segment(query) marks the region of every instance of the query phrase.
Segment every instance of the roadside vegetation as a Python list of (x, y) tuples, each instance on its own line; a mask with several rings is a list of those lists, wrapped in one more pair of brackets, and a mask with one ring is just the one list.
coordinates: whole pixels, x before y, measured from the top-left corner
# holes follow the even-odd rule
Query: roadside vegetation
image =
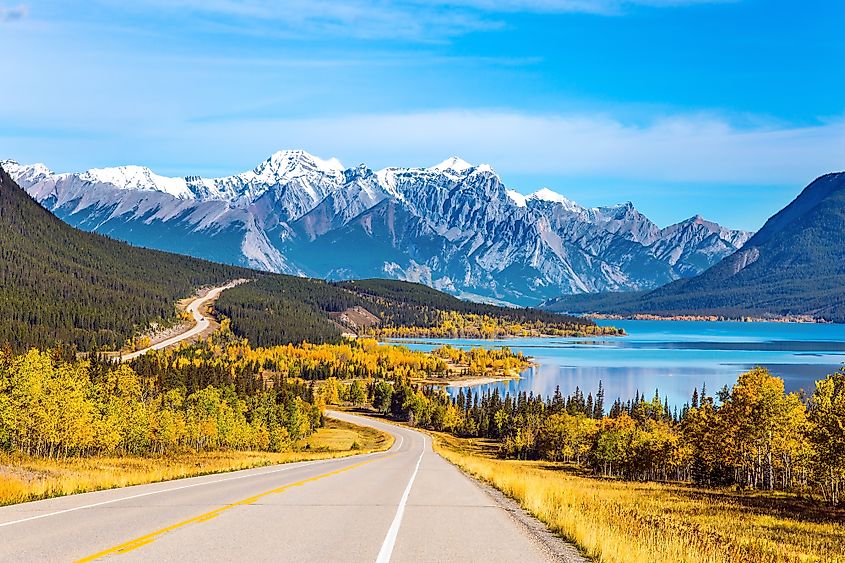
[(363, 427), (332, 419), (326, 419), (325, 425), (309, 436), (292, 445), (289, 451), (279, 452), (230, 450), (224, 451), (183, 451), (161, 455), (102, 455), (87, 457), (47, 458), (14, 453), (0, 454), (0, 506), (65, 495), (259, 467), (277, 464), (333, 458), (385, 450), (393, 444), (393, 438), (388, 434), (369, 427)]
[(415, 386), (403, 380), (392, 384), (377, 382), (370, 387), (370, 399), (375, 408), (397, 420), (408, 421), (420, 427), (466, 437), (496, 439), (500, 457), (530, 460), (565, 461), (595, 475), (634, 481), (666, 481), (689, 482), (705, 486), (791, 492), (806, 495), (832, 506), (842, 505), (845, 482), (845, 369), (817, 382), (815, 392), (809, 397), (784, 392), (784, 382), (760, 367), (741, 374), (733, 388), (723, 388), (715, 398), (697, 390), (679, 413), (670, 411), (667, 398), (662, 400), (657, 392), (650, 401), (641, 395), (627, 402), (617, 398), (606, 413), (603, 388), (585, 398), (580, 390), (565, 398), (559, 391), (547, 398), (525, 394), (501, 396), (497, 390), (480, 394), (462, 390), (453, 399), (438, 388)]
[(153, 351), (126, 364), (116, 364), (96, 354), (82, 359), (68, 346), (45, 351), (33, 349), (24, 353), (0, 352), (0, 504), (276, 463), (355, 454), (389, 448), (392, 439), (384, 433), (324, 418), (322, 411), (327, 404), (363, 404), (372, 381), (397, 381), (445, 372), (456, 365), (469, 372), (520, 367), (527, 360), (508, 351), (466, 351), (444, 348), (438, 356), (364, 339), (335, 344), (254, 348), (231, 332), (225, 319), (217, 333), (198, 343), (164, 351)]
[(845, 511), (823, 506), (798, 495), (764, 491), (701, 488), (686, 484), (637, 482), (606, 478), (595, 478), (574, 464), (561, 462), (505, 460), (498, 457), (498, 445), (495, 441), (462, 438), (436, 433), (434, 443), (438, 452), (465, 471), (501, 490), (595, 561), (616, 563), (646, 561), (658, 563), (694, 562), (725, 563), (740, 561), (842, 561), (845, 556)]

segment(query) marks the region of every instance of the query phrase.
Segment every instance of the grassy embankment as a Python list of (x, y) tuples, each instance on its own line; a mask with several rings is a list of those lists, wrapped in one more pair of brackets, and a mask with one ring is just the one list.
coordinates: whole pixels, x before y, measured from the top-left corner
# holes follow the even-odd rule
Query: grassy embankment
[(157, 457), (149, 456), (70, 458), (59, 460), (13, 455), (0, 455), (0, 505), (5, 505), (65, 495), (258, 467), (276, 464), (324, 459), (386, 450), (393, 444), (393, 438), (384, 432), (327, 418), (326, 424), (308, 438), (297, 443), (291, 451), (279, 453), (252, 451), (189, 453)]
[(845, 512), (821, 508), (794, 495), (705, 489), (673, 484), (629, 482), (592, 478), (560, 464), (495, 459), (494, 446), (481, 440), (466, 440), (436, 433), (434, 443), (438, 452), (465, 471), (503, 491), (594, 560), (604, 562), (649, 562), (820, 561), (845, 561)]

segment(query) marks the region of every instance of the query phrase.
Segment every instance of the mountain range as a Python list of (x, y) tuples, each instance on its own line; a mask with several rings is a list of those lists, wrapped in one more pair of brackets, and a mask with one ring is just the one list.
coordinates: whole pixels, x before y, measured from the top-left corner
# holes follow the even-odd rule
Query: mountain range
[(595, 312), (624, 315), (651, 314), (664, 316), (681, 315), (719, 315), (729, 317), (752, 316), (803, 316), (845, 323), (845, 251), (845, 172), (822, 175), (806, 187), (791, 203), (769, 219), (764, 225), (742, 248), (699, 275), (671, 283), (652, 291), (643, 292), (561, 297), (547, 302), (546, 307), (552, 310), (580, 313)]
[(251, 281), (225, 291), (215, 304), (215, 311), (228, 318), (233, 333), (248, 338), (255, 345), (266, 346), (307, 341), (314, 343), (341, 341), (342, 333), (355, 333), (366, 327), (427, 328), (440, 326), (445, 313), (493, 319), (503, 326), (539, 324), (561, 330), (579, 331), (594, 325), (593, 321), (532, 309), (518, 309), (465, 301), (423, 285), (395, 280), (362, 280), (332, 283), (303, 277), (260, 272), (171, 253), (137, 247), (67, 225), (28, 196), (4, 170), (0, 169), (0, 360), (1, 365), (8, 348), (21, 351), (33, 347), (56, 347), (55, 353), (72, 355), (75, 350), (118, 349), (131, 337), (147, 331), (152, 326), (176, 321), (176, 301), (194, 293), (199, 286), (218, 285), (241, 277)]
[(79, 173), (55, 173), (42, 164), (23, 165), (7, 160), (0, 164), (37, 202), (73, 226), (143, 246), (267, 271), (328, 279), (383, 277), (420, 282), (468, 299), (530, 306), (562, 294), (647, 290), (700, 273), (743, 247), (752, 233), (727, 229), (698, 216), (661, 229), (629, 203), (604, 207), (586, 208), (546, 188), (527, 196), (507, 188), (490, 165), (472, 165), (454, 156), (429, 168), (390, 168), (374, 171), (363, 165), (348, 169), (335, 159), (324, 160), (302, 151), (278, 151), (251, 171), (223, 178), (165, 177), (139, 166), (94, 169)]

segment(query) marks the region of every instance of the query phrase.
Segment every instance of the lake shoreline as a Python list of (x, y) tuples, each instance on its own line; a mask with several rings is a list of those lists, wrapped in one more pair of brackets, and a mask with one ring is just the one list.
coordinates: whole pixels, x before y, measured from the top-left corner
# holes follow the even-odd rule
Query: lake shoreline
[(496, 348), (507, 347), (530, 358), (531, 366), (515, 378), (491, 374), (460, 378), (447, 373), (428, 382), (440, 386), (453, 396), (463, 387), (474, 387), (473, 391), (499, 390), (502, 395), (526, 392), (545, 397), (553, 395), (558, 384), (564, 394), (571, 394), (578, 386), (586, 397), (591, 391), (595, 398), (600, 380), (608, 402), (619, 398), (625, 401), (640, 395), (653, 396), (655, 390), (674, 407), (682, 408), (697, 387), (700, 392), (703, 385), (711, 393), (734, 383), (739, 374), (757, 365), (767, 366), (773, 374), (785, 380), (787, 391), (812, 390), (816, 381), (845, 364), (845, 325), (825, 323), (743, 323), (648, 320), (619, 320), (611, 324), (626, 331), (626, 338), (519, 338), (494, 340), (452, 339), (397, 339), (392, 342), (423, 352), (447, 345), (469, 349), (473, 347)]
[(634, 321), (664, 321), (687, 322), (718, 322), (741, 323), (770, 323), (793, 324), (837, 324), (832, 321), (806, 316), (759, 317), (745, 316), (737, 318), (712, 315), (679, 315), (665, 316), (648, 314), (621, 315), (594, 313), (589, 313), (582, 316), (594, 320), (606, 320), (611, 321), (615, 320)]

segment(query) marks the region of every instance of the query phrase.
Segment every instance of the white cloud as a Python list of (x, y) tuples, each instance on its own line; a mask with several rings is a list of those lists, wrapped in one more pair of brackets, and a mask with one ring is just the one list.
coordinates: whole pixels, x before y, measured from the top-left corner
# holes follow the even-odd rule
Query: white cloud
[(508, 174), (543, 174), (578, 177), (598, 177), (645, 181), (665, 181), (746, 184), (773, 184), (800, 183), (825, 172), (845, 169), (845, 119), (810, 127), (739, 127), (717, 117), (682, 115), (657, 119), (645, 125), (630, 125), (605, 115), (535, 115), (511, 112), (446, 111), (389, 115), (363, 115), (307, 119), (244, 121), (196, 125), (190, 139), (179, 140), (179, 144), (217, 137), (211, 149), (222, 157), (235, 146), (252, 152), (252, 160), (278, 148), (304, 148), (322, 156), (338, 156), (345, 164), (364, 162), (372, 166), (403, 165), (430, 165), (454, 153), (474, 163), (486, 162)]
[[(681, 114), (654, 119), (644, 124), (627, 123), (606, 114), (533, 114), (510, 111), (471, 111), (455, 110), (396, 114), (370, 114), (288, 119), (231, 119), (223, 121), (181, 122), (174, 116), (118, 118), (93, 123), (62, 122), (65, 132), (53, 133), (46, 124), (33, 130), (8, 128), (0, 136), (0, 157), (16, 157), (26, 160), (45, 160), (51, 165), (62, 167), (51, 155), (76, 163), (70, 169), (129, 163), (151, 164), (169, 174), (232, 173), (247, 169), (278, 148), (301, 148), (323, 157), (335, 156), (349, 166), (362, 162), (374, 168), (389, 166), (430, 166), (455, 153), (472, 163), (489, 163), (502, 175), (541, 175), (568, 178), (610, 179), (634, 182), (686, 182), (717, 185), (801, 185), (823, 173), (845, 169), (845, 118), (810, 126), (762, 125), (740, 126), (717, 116)], [(104, 146), (102, 138), (116, 139)], [(538, 186), (511, 186), (530, 190)]]

